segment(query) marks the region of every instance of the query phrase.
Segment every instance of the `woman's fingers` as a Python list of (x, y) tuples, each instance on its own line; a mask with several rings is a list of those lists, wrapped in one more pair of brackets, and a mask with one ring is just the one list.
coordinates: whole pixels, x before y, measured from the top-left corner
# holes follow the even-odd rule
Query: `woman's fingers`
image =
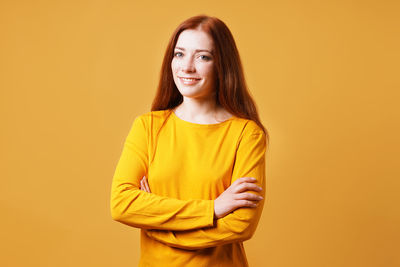
[(237, 179), (221, 194), (214, 200), (214, 216), (218, 219), (223, 217), (240, 207), (257, 207), (259, 202), (263, 199), (263, 197), (246, 191), (250, 191), (261, 192), (263, 189), (256, 184), (257, 179), (253, 177), (242, 177)]
[(144, 176), (140, 181), (140, 189), (144, 191), (149, 192), (148, 190), (149, 190), (147, 185), (146, 183), (146, 179)]
[(233, 188), (233, 191), (236, 193), (240, 193), (246, 191), (254, 191), (259, 192), (263, 189), (254, 183), (244, 182), (237, 185)]
[(241, 183), (248, 182), (256, 182), (256, 179), (253, 177), (243, 177), (239, 178), (232, 183), (232, 185), (237, 185)]
[(238, 179), (232, 185), (232, 190), (233, 196), (235, 200), (236, 206), (237, 208), (242, 207), (257, 207), (259, 202), (263, 199), (263, 197), (256, 194), (251, 193), (246, 191), (250, 191), (261, 192), (262, 188), (258, 186), (255, 182), (257, 181), (255, 178), (251, 177), (243, 177)]
[(140, 189), (149, 193), (151, 193), (149, 185), (148, 186), (147, 178), (144, 176), (140, 181)]
[(256, 202), (248, 200), (240, 200), (238, 201), (239, 207), (256, 207), (258, 206), (258, 202)]
[(146, 189), (147, 192), (151, 193), (150, 188), (148, 184), (147, 178), (146, 177), (142, 178), (144, 179), (144, 185)]
[(236, 194), (236, 199), (241, 200), (248, 200), (259, 201), (263, 199), (263, 197), (255, 194), (249, 193), (239, 193), (241, 194)]
[(237, 207), (257, 207), (259, 202), (260, 201), (264, 198), (263, 197), (255, 194), (249, 193), (241, 193), (239, 194), (235, 194), (235, 200)]
[(257, 182), (257, 179), (253, 177), (241, 177), (231, 184), (231, 189), (233, 192), (234, 193), (238, 193), (250, 190), (259, 192), (263, 189), (254, 183)]
[(144, 191), (145, 191), (145, 187), (143, 183), (144, 179), (143, 177), (140, 181), (140, 189)]

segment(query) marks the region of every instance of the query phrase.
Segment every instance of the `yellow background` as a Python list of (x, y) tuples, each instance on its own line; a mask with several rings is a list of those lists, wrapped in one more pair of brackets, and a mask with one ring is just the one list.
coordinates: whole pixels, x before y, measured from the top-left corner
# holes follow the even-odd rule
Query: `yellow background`
[(271, 142), (267, 157), (267, 200), (256, 234), (245, 245), (251, 267), (269, 267), (400, 266), (400, 246), (399, 99), (400, 26), (398, 1), (251, 1), (77, 1), (0, 1), (0, 100), (1, 122), (0, 252), (1, 266), (108, 266), (137, 266), (139, 258), (139, 231), (111, 220), (109, 205), (111, 181), (126, 136), (135, 116), (149, 111), (156, 89), (162, 59), (168, 39), (178, 24), (188, 17), (204, 13), (222, 19), (232, 31), (238, 46), (250, 90), (256, 101), (262, 121), (270, 132)]

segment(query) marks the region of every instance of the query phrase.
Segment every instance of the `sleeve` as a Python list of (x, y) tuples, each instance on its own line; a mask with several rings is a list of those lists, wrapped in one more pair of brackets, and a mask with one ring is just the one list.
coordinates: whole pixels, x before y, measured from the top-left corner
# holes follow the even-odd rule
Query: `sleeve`
[(264, 197), (256, 208), (243, 207), (239, 208), (222, 218), (218, 219), (213, 227), (207, 227), (200, 229), (184, 231), (170, 231), (148, 230), (145, 231), (148, 236), (169, 246), (185, 249), (193, 250), (222, 245), (227, 243), (240, 242), (250, 239), (253, 235), (255, 231), (263, 209), (265, 197), (265, 165), (266, 137), (264, 133), (257, 131), (257, 133), (253, 133), (247, 136), (243, 137), (237, 149), (231, 183), (241, 177), (253, 177), (257, 179), (256, 184), (263, 188), (262, 192), (248, 191), (249, 192), (260, 195)]
[(137, 116), (134, 121), (127, 137), (113, 177), (111, 188), (111, 198), (110, 203), (111, 215), (113, 219), (129, 226), (146, 229), (188, 230), (210, 226), (212, 226), (214, 221), (214, 204), (213, 200), (205, 200), (197, 199), (183, 200), (161, 196), (141, 190), (140, 187), (140, 180), (147, 174), (148, 168), (148, 135), (146, 129), (146, 124), (142, 116)]

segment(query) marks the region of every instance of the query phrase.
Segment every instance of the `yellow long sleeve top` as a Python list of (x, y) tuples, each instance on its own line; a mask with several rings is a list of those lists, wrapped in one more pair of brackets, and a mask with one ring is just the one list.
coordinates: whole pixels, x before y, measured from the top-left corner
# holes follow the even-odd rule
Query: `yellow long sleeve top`
[[(248, 266), (247, 260), (242, 242), (251, 238), (255, 231), (264, 205), (263, 199), (256, 208), (242, 207), (219, 219), (214, 219), (214, 200), (229, 187), (232, 182), (241, 177), (253, 177), (257, 179), (256, 184), (263, 188), (262, 192), (248, 191), (265, 197), (265, 166), (266, 136), (260, 127), (253, 121), (234, 116), (222, 122), (214, 124), (199, 124), (186, 121), (178, 117), (171, 109), (148, 112), (136, 117), (127, 136), (112, 180), (110, 204), (112, 219), (132, 227), (141, 228), (141, 254), (139, 266), (170, 267), (183, 266), (187, 267), (216, 266)], [(143, 176), (147, 177), (151, 193), (140, 190), (140, 181)]]

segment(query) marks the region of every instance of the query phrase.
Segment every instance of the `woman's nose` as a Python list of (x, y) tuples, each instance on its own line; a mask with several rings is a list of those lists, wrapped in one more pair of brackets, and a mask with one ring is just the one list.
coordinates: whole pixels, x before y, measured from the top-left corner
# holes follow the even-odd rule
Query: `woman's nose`
[(187, 72), (194, 72), (195, 70), (193, 59), (190, 57), (188, 57), (184, 60), (183, 60), (182, 64), (181, 68), (182, 66), (182, 71)]

